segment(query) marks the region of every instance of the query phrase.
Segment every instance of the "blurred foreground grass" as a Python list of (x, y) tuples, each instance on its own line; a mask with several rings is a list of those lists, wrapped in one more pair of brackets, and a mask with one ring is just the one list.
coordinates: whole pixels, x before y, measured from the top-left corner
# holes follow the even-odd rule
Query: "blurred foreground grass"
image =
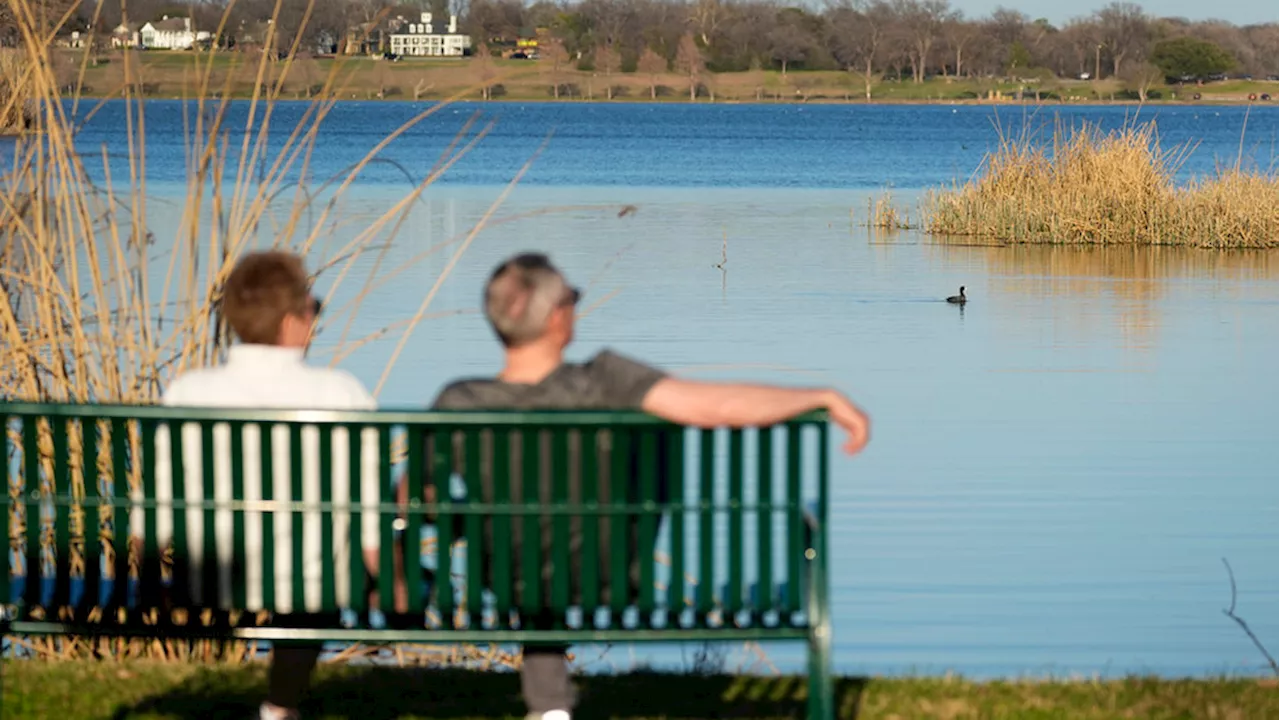
[[(1163, 680), (1137, 677), (1112, 680), (1037, 680), (981, 682), (941, 678), (844, 678), (837, 683), (838, 718), (864, 720), (898, 718), (1193, 718), (1235, 720), (1277, 717), (1280, 709), (1275, 681), (1250, 679)], [(97, 718), (245, 718), (254, 716), (266, 689), (266, 664), (226, 665), (166, 664), (158, 661), (102, 662), (8, 661), (3, 664), (0, 715), (5, 718), (56, 718), (66, 720)], [(365, 720), (400, 718), (522, 718), (518, 677), (515, 673), (361, 667), (336, 663), (322, 666), (302, 710), (306, 718), (358, 718)], [(578, 718), (735, 718), (752, 719), (803, 718), (805, 685), (803, 677), (757, 677), (634, 673), (580, 677)]]

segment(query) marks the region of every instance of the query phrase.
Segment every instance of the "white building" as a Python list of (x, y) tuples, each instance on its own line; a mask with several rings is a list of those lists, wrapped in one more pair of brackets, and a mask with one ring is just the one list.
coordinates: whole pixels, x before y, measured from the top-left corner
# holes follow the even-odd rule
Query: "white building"
[(457, 27), (457, 15), (451, 15), (447, 27), (442, 23), (432, 23), (432, 13), (423, 12), (419, 22), (411, 22), (401, 27), (390, 35), (390, 53), (402, 56), (462, 56), (471, 46), (471, 39), (469, 35), (459, 33)]
[(111, 39), (111, 44), (113, 48), (126, 48), (138, 47), (140, 43), (140, 36), (138, 26), (132, 23), (127, 25), (122, 23), (116, 27), (113, 31)]
[(190, 49), (200, 42), (210, 40), (211, 34), (206, 31), (194, 31), (190, 18), (171, 18), (166, 15), (162, 20), (154, 23), (149, 22), (140, 29), (138, 34), (141, 47), (153, 49), (185, 50)]

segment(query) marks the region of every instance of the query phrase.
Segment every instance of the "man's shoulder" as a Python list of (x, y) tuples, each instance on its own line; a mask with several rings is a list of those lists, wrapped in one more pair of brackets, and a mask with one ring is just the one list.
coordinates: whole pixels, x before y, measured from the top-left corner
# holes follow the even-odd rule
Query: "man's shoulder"
[(487, 389), (497, 387), (500, 383), (497, 378), (477, 376), (457, 379), (446, 384), (437, 394), (429, 406), (432, 409), (469, 409), (474, 405), (478, 397), (484, 394)]
[(181, 372), (170, 381), (162, 394), (161, 403), (167, 405), (212, 405), (221, 394), (220, 387), (225, 376), (225, 369), (221, 366), (192, 368)]
[(604, 347), (580, 366), (599, 373), (614, 374), (631, 374), (636, 372), (661, 375), (665, 373), (648, 362), (639, 359), (629, 354), (623, 353), (608, 347)]
[(337, 404), (353, 409), (372, 408), (376, 407), (376, 402), (364, 384), (353, 374), (343, 369), (319, 366), (306, 366), (305, 376), (301, 380), (314, 385), (323, 391), (323, 396), (333, 404)]

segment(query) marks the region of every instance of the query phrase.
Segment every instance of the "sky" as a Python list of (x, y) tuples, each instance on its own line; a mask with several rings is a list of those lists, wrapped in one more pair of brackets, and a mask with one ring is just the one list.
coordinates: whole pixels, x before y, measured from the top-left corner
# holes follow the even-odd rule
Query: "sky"
[[(1185, 17), (1192, 20), (1218, 19), (1241, 25), (1280, 21), (1280, 7), (1275, 0), (1219, 0), (1213, 3), (1200, 0), (1139, 0), (1139, 4), (1150, 14), (1161, 17)], [(1072, 2), (1057, 0), (951, 0), (951, 5), (961, 10), (969, 17), (984, 17), (1000, 5), (1021, 11), (1034, 19), (1044, 17), (1055, 25), (1061, 26), (1074, 17), (1087, 16), (1110, 0), (1087, 0)]]

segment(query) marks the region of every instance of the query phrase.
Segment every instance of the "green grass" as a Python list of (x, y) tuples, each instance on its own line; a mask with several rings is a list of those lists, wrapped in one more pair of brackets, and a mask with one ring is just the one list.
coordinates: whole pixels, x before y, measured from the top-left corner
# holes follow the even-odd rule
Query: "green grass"
[[(1213, 718), (1228, 719), (1275, 718), (1280, 710), (1275, 683), (1246, 679), (1162, 680), (1141, 678), (1101, 681), (1005, 681), (981, 683), (949, 678), (876, 679), (851, 678), (838, 681), (838, 718), (865, 720), (897, 718)], [(203, 666), (151, 662), (9, 661), (3, 665), (3, 717), (72, 720), (95, 718), (248, 718), (265, 693), (265, 665)], [(328, 665), (321, 667), (302, 710), (307, 718), (429, 718), (442, 719), (524, 717), (515, 673), (487, 673), (446, 670), (394, 669)], [(703, 676), (642, 673), (579, 678), (579, 718), (751, 718), (802, 718), (805, 686), (802, 678)]]
[[(307, 88), (324, 83), (331, 70), (338, 66), (337, 97), (375, 100), (380, 87), (389, 99), (412, 99), (415, 88), (422, 88), (421, 99), (440, 99), (473, 86), (472, 99), (479, 97), (477, 68), (470, 58), (404, 58), (396, 63), (353, 55), (336, 60), (328, 58), (299, 59), (285, 84), (284, 98), (305, 96)], [(1034, 88), (1068, 101), (1105, 101), (1121, 96), (1122, 84), (1110, 79), (1098, 83), (1054, 78), (1033, 84), (986, 80), (933, 78), (923, 83), (879, 81), (873, 85), (873, 103), (985, 102), (989, 91), (999, 91), (1005, 103), (1021, 88), (1028, 91), (1023, 101), (1035, 102)], [(861, 76), (841, 71), (792, 71), (786, 74), (768, 70), (753, 72), (708, 74), (701, 78), (721, 102), (752, 102), (759, 98), (768, 102), (865, 102)], [(562, 84), (571, 84), (598, 100), (605, 99), (607, 83), (626, 89), (615, 101), (649, 101), (649, 77), (642, 73), (616, 73), (609, 78), (567, 66), (555, 75), (547, 62), (494, 59), (494, 82), (503, 85), (505, 100), (549, 100), (553, 76)], [(156, 97), (181, 97), (192, 88), (199, 58), (203, 69), (209, 55), (178, 51), (148, 51), (135, 54), (142, 82), (150, 84)], [(213, 54), (213, 88), (221, 92), (229, 76), (231, 96), (250, 96), (257, 76), (257, 57), (254, 53), (221, 52)], [(1177, 102), (1191, 102), (1192, 92), (1202, 93), (1201, 103), (1246, 103), (1249, 93), (1279, 95), (1276, 82), (1230, 82), (1181, 89)], [(85, 74), (86, 95), (93, 97), (117, 93), (124, 82), (123, 52), (112, 52), (102, 56), (109, 62), (89, 66)], [(687, 79), (677, 73), (663, 73), (656, 81), (668, 91), (657, 100), (668, 102), (688, 102)], [(73, 69), (79, 69), (81, 51), (59, 49), (65, 76), (61, 82), (72, 83)], [(1172, 88), (1156, 86), (1161, 96), (1155, 103), (1169, 102)]]

